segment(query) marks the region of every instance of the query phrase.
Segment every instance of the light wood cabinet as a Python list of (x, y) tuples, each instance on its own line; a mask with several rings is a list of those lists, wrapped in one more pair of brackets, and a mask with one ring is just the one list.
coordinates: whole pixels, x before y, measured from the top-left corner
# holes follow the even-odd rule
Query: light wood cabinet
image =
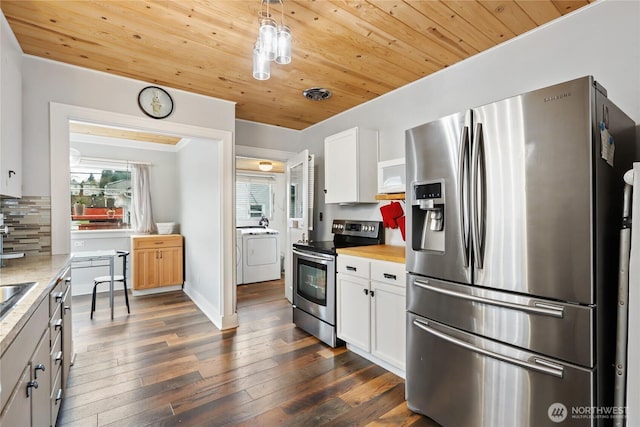
[(343, 255), (338, 255), (337, 263), (337, 336), (345, 341), (350, 347), (354, 346), (361, 351), (360, 354), (377, 363), (386, 363), (404, 373), (405, 368), (406, 325), (405, 298), (406, 293), (404, 264)]
[(325, 138), (324, 152), (325, 156), (324, 162), (325, 166), (325, 203), (376, 203), (377, 183), (378, 137), (377, 131), (358, 127), (355, 127)]
[(138, 290), (157, 288), (166, 286), (179, 285), (183, 283), (183, 239), (181, 235), (150, 235), (146, 236), (132, 236), (132, 267), (133, 289)]

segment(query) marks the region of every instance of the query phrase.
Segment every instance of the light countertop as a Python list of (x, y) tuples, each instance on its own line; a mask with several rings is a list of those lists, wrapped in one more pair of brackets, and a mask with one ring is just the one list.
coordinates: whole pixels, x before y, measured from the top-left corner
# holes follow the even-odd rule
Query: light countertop
[(47, 297), (50, 291), (55, 285), (55, 280), (69, 264), (71, 255), (67, 255), (41, 256), (28, 256), (18, 259), (5, 260), (5, 267), (0, 268), (0, 284), (5, 285), (16, 283), (33, 282), (38, 282), (0, 321), (0, 355), (5, 351), (42, 300)]
[(370, 245), (368, 246), (362, 246), (343, 248), (339, 248), (335, 251), (340, 254), (368, 258), (405, 264), (405, 246), (383, 245)]

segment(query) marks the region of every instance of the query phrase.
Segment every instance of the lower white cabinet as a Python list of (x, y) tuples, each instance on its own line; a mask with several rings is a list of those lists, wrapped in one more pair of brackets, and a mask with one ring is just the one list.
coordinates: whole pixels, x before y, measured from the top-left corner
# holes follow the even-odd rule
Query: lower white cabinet
[(356, 347), (360, 354), (377, 363), (383, 362), (405, 373), (406, 324), (405, 297), (406, 293), (404, 264), (345, 255), (338, 255), (337, 262), (337, 335), (348, 344), (350, 348)]
[(71, 287), (68, 268), (55, 278), (55, 284), (46, 298), (40, 301), (34, 312), (11, 343), (0, 357), (0, 427), (42, 427), (55, 426), (69, 372), (69, 367), (73, 357), (73, 348), (71, 332)]

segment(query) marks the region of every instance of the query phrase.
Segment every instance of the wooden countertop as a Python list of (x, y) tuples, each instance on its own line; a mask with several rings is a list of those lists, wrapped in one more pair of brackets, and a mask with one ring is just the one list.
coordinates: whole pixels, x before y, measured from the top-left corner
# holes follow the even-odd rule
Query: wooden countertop
[(405, 246), (383, 245), (370, 245), (368, 246), (363, 246), (343, 248), (337, 249), (337, 253), (346, 255), (369, 258), (380, 260), (400, 263), (405, 264)]
[(55, 285), (55, 280), (69, 264), (71, 255), (67, 255), (43, 256), (27, 256), (23, 258), (5, 260), (5, 267), (0, 268), (0, 284), (5, 285), (16, 283), (38, 282), (0, 321), (0, 355), (5, 351), (42, 300), (47, 297), (50, 291)]

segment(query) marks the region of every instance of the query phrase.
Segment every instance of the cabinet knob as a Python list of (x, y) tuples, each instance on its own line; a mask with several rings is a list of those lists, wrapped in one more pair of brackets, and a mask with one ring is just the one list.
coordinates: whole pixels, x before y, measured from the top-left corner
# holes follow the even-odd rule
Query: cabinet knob
[(12, 170), (9, 170), (8, 173), (9, 178), (10, 178), (14, 175), (16, 175), (16, 172)]
[(346, 268), (348, 271), (352, 271), (356, 272), (357, 270), (357, 268), (352, 266), (346, 266)]
[(374, 291), (372, 289), (370, 292), (370, 295), (373, 299), (374, 295)]
[(62, 400), (63, 391), (62, 389), (58, 389), (57, 394), (55, 400), (55, 404)]
[(71, 307), (69, 306), (64, 306), (64, 312), (67, 313), (70, 309), (71, 311)]
[(58, 319), (55, 323), (54, 328), (54, 330), (61, 330), (62, 328), (62, 319)]
[(385, 273), (383, 274), (384, 278), (388, 279), (397, 280), (397, 276), (393, 274)]
[(29, 381), (26, 386), (26, 397), (29, 398), (30, 396), (30, 389), (33, 388), (37, 389), (38, 388), (38, 384), (37, 381), (33, 380), (35, 381)]
[(56, 294), (54, 298), (55, 300), (55, 302), (59, 302), (62, 301), (64, 295), (63, 292), (60, 292)]
[(364, 294), (367, 295), (369, 294), (369, 290), (367, 289), (363, 289)]
[(62, 361), (63, 359), (63, 355), (62, 351), (60, 351), (56, 353), (55, 361), (57, 365), (57, 363)]

